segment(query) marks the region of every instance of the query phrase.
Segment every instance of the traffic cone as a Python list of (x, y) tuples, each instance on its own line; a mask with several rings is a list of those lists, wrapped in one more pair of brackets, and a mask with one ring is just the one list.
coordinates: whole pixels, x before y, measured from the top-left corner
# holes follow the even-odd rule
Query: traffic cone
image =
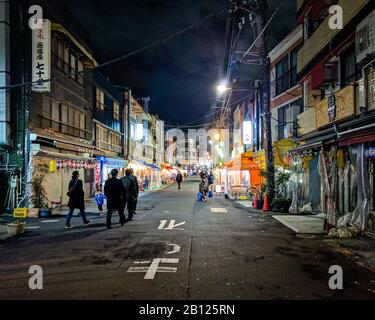
[(257, 192), (255, 192), (254, 200), (253, 207), (255, 210), (257, 207), (257, 199), (258, 201), (257, 196)]
[(270, 211), (268, 200), (268, 196), (269, 195), (265, 194), (264, 199), (264, 204), (262, 212), (263, 210), (263, 212), (267, 212)]

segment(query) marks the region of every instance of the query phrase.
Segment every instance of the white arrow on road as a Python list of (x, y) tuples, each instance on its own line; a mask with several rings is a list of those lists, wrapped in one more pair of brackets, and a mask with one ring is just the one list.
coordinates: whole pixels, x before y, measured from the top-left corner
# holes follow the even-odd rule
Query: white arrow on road
[(185, 225), (186, 221), (176, 224), (176, 220), (170, 220), (168, 227), (165, 227), (168, 221), (169, 220), (161, 220), (158, 229), (161, 230), (185, 230), (182, 228), (177, 228), (180, 226)]

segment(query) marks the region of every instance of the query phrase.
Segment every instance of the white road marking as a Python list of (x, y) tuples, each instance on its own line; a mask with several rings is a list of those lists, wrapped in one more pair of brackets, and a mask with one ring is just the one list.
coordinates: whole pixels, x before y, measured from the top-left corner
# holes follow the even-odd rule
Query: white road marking
[(169, 213), (171, 212), (167, 210), (163, 211), (163, 212), (168, 214)]
[(226, 213), (228, 212), (226, 208), (211, 208), (211, 212), (214, 213)]
[(39, 226), (30, 226), (26, 227), (26, 229), (38, 229), (41, 227)]
[(178, 269), (176, 268), (178, 267), (160, 267), (161, 262), (162, 263), (169, 264), (177, 264), (179, 263), (179, 259), (162, 258), (157, 258), (153, 259), (149, 267), (130, 267), (127, 272), (130, 273), (143, 273), (145, 272), (146, 274), (144, 278), (146, 280), (153, 280), (155, 277), (157, 272), (166, 273), (176, 273)]
[(44, 223), (56, 223), (61, 221), (59, 220), (44, 220), (40, 222)]
[(181, 247), (179, 245), (175, 244), (169, 244), (169, 246), (173, 246), (173, 250), (166, 253), (168, 255), (170, 255), (178, 253), (181, 251)]
[(186, 223), (185, 221), (180, 223), (176, 224), (176, 220), (170, 220), (169, 226), (165, 228), (166, 224), (167, 224), (168, 220), (161, 220), (158, 229), (161, 230), (185, 230), (182, 228), (176, 228), (183, 225)]

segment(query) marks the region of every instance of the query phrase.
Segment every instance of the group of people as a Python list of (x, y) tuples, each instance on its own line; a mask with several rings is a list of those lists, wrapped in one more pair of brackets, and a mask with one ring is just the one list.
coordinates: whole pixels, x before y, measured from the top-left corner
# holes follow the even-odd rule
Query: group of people
[[(103, 213), (103, 206), (104, 198), (107, 198), (107, 216), (106, 223), (107, 229), (111, 229), (113, 212), (117, 210), (120, 218), (119, 223), (123, 226), (126, 222), (133, 221), (137, 206), (139, 191), (139, 185), (138, 180), (134, 173), (133, 169), (130, 168), (125, 170), (125, 176), (120, 179), (118, 177), (119, 173), (117, 169), (113, 169), (110, 174), (110, 178), (106, 182), (104, 186), (104, 195), (100, 187), (97, 193), (95, 199), (97, 201), (99, 212)], [(66, 220), (65, 228), (68, 229), (73, 227), (71, 224), (71, 220), (75, 209), (79, 209), (80, 211), (84, 226), (90, 225), (91, 221), (86, 218), (85, 209), (83, 183), (79, 178), (79, 172), (74, 170), (72, 178), (69, 184), (69, 189), (68, 193), (69, 199), (68, 205), (69, 211)], [(124, 212), (127, 207), (128, 216), (126, 219)]]
[[(104, 194), (100, 186), (96, 193), (95, 198), (99, 211), (103, 216), (104, 212), (103, 207), (104, 199), (107, 199), (107, 212), (106, 225), (109, 230), (112, 224), (112, 218), (113, 212), (117, 210), (120, 218), (119, 223), (123, 226), (126, 222), (133, 221), (136, 211), (139, 193), (139, 183), (137, 178), (134, 174), (134, 170), (130, 168), (125, 170), (125, 176), (120, 179), (118, 177), (119, 172), (116, 168), (112, 170), (109, 177), (104, 186)], [(79, 172), (74, 170), (69, 186), (67, 195), (69, 196), (68, 208), (69, 209), (65, 225), (65, 229), (74, 228), (71, 224), (71, 220), (75, 209), (79, 209), (80, 211), (84, 226), (91, 225), (91, 220), (86, 219), (83, 183), (79, 178)], [(214, 184), (214, 177), (211, 171), (209, 174), (205, 170), (200, 173), (201, 179), (199, 186), (199, 191), (202, 195), (202, 200), (207, 203), (207, 194), (211, 191)], [(178, 172), (176, 178), (179, 191), (181, 188), (181, 184), (184, 178), (181, 172)], [(128, 216), (126, 219), (124, 211), (127, 207)]]
[(202, 201), (207, 202), (207, 196), (210, 191), (213, 192), (212, 187), (213, 189), (214, 181), (214, 176), (212, 172), (208, 173), (206, 171), (202, 171), (200, 175), (201, 179), (201, 181), (199, 185), (199, 192), (201, 193), (202, 197)]

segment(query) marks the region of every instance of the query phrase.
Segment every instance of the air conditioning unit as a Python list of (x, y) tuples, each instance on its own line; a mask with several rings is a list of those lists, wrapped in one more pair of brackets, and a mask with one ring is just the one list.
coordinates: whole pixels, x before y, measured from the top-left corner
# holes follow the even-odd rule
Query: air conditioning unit
[(368, 62), (368, 60), (374, 57), (375, 53), (375, 9), (371, 14), (364, 19), (356, 28), (356, 46), (357, 62), (362, 64)]

